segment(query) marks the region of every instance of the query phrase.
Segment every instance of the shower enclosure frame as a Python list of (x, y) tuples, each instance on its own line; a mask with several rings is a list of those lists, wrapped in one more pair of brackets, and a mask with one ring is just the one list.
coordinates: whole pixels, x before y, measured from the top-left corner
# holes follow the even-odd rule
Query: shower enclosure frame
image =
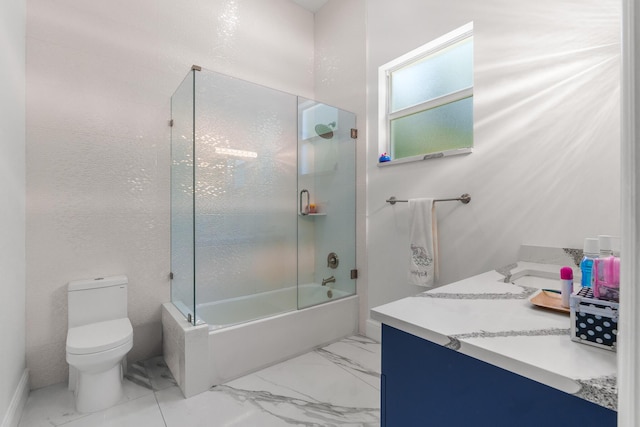
[[(194, 66), (172, 98), (172, 193), (171, 197), (172, 303), (163, 304), (162, 316), (165, 359), (186, 397), (202, 391), (209, 387), (350, 335), (357, 331), (358, 317), (358, 298), (356, 294), (355, 245), (355, 137), (355, 115), (340, 109)], [(199, 298), (198, 276), (200, 256), (197, 242), (199, 229), (197, 192), (206, 173), (198, 174), (203, 152), (225, 139), (216, 129), (200, 132), (198, 96), (204, 91), (198, 84), (213, 75), (225, 81), (214, 90), (215, 94), (236, 84), (253, 86), (265, 93), (274, 93), (286, 102), (293, 100), (293, 124), (282, 126), (293, 128), (293, 137), (284, 132), (278, 137), (293, 139), (293, 152), (283, 151), (266, 164), (291, 169), (295, 185), (290, 186), (291, 201), (283, 203), (287, 218), (295, 218), (295, 299), (293, 305), (280, 311), (219, 324), (201, 317), (206, 310)], [(194, 285), (183, 288), (181, 297), (176, 299), (176, 281), (185, 279)], [(176, 274), (175, 252), (186, 254), (180, 274)], [(317, 301), (305, 301), (301, 295), (308, 289), (321, 296)], [(255, 158), (264, 156), (259, 148), (241, 148)], [(222, 301), (245, 304), (245, 295)], [(269, 124), (278, 130), (279, 119), (275, 112)], [(298, 204), (304, 191), (311, 196), (305, 205)], [(233, 155), (239, 154), (236, 145), (222, 150)], [(260, 293), (276, 296), (287, 289)], [(223, 311), (219, 301), (213, 301), (215, 311)], [(228, 98), (232, 98), (244, 88), (239, 86)], [(296, 159), (293, 166), (286, 163), (291, 156)], [(206, 142), (210, 146), (198, 147), (199, 142)], [(249, 110), (251, 106), (240, 103), (240, 107)], [(349, 178), (346, 183), (340, 180), (346, 174)], [(185, 106), (180, 114), (177, 105)], [(239, 108), (233, 104), (224, 109)], [(180, 137), (186, 145), (177, 144)], [(189, 191), (194, 193), (189, 201)], [(216, 211), (221, 218), (228, 218)], [(240, 311), (234, 307), (231, 312)]]
[[(192, 324), (203, 322), (220, 327), (314, 305), (356, 293), (355, 205), (355, 140), (357, 136), (355, 114), (321, 103), (194, 66), (172, 97), (171, 188), (171, 300)], [(221, 301), (233, 301), (237, 307), (248, 306), (247, 296), (278, 290), (288, 286), (295, 288), (295, 296), (291, 290), (287, 301), (264, 312), (228, 320), (211, 319)], [(324, 262), (329, 256), (336, 260), (334, 265)], [(289, 195), (296, 191), (300, 204)], [(306, 204), (303, 208), (302, 197), (306, 192)], [(251, 273), (257, 266), (262, 270)]]

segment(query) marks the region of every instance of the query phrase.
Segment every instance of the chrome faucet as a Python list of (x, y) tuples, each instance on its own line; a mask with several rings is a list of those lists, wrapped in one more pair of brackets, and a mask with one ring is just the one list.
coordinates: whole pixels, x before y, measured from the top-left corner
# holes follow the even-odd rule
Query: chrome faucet
[(336, 281), (335, 277), (333, 275), (326, 279), (323, 278), (322, 282), (322, 286), (326, 286), (328, 282), (329, 283), (335, 283)]

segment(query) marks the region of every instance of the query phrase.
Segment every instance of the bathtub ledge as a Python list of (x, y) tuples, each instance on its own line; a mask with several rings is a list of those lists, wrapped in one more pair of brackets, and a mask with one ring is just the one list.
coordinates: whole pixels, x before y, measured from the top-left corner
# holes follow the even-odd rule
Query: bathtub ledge
[(209, 389), (208, 375), (204, 374), (208, 372), (208, 326), (204, 324), (194, 326), (188, 323), (180, 311), (171, 303), (164, 303), (162, 307), (163, 345), (163, 352), (166, 363), (185, 397), (187, 398), (203, 392)]

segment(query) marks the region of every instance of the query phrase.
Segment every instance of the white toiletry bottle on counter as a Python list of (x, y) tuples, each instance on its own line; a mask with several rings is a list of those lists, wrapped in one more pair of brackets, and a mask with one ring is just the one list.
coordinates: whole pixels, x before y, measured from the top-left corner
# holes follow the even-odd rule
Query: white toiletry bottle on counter
[(573, 292), (573, 271), (571, 267), (565, 267), (567, 266), (561, 268), (560, 272), (561, 284), (561, 303), (563, 307), (568, 308), (570, 304), (570, 297)]
[(613, 255), (612, 244), (612, 236), (608, 235), (598, 235), (599, 258), (605, 258)]

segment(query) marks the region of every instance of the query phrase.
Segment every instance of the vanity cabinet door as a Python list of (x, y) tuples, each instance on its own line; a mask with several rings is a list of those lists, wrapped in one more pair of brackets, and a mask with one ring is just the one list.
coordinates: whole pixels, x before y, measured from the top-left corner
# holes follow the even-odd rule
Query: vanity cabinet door
[(615, 427), (617, 422), (617, 412), (489, 364), (383, 324), (382, 339), (381, 422), (382, 427), (441, 426), (453, 427), (484, 426), (500, 427), (579, 426)]

